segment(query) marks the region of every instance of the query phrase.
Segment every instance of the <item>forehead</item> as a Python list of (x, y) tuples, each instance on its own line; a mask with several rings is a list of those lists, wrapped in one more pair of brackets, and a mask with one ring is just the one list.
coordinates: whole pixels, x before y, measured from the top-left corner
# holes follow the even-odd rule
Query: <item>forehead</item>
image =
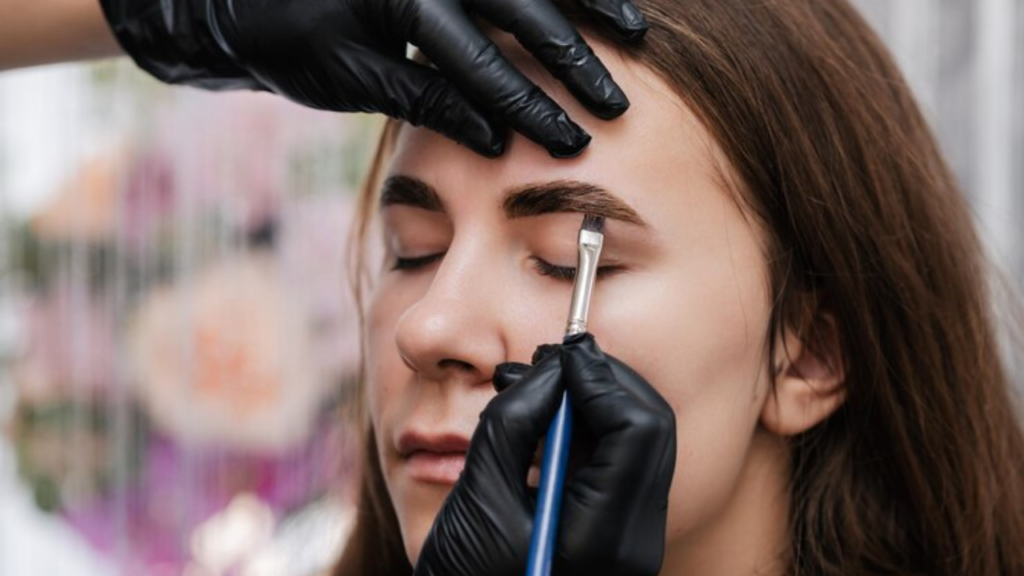
[(649, 69), (623, 56), (613, 47), (587, 35), (588, 42), (630, 99), (631, 106), (625, 114), (611, 121), (601, 120), (592, 115), (508, 34), (491, 31), (491, 36), (511, 62), (565, 109), (572, 119), (594, 137), (589, 146), (579, 157), (571, 159), (552, 159), (543, 147), (514, 132), (510, 133), (505, 154), (496, 159), (487, 159), (429, 130), (402, 124), (387, 173), (413, 175), (430, 183), (444, 196), (500, 197), (502, 191), (529, 183), (556, 180), (576, 180), (598, 184), (613, 192), (641, 211), (657, 211), (671, 198), (688, 189), (719, 187), (716, 166), (724, 166), (717, 147), (707, 132), (675, 91)]

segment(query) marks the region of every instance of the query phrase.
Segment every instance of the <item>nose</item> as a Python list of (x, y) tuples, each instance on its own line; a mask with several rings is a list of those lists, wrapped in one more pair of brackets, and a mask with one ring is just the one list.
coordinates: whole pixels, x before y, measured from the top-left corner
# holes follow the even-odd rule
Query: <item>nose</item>
[(503, 326), (506, 319), (502, 318), (502, 287), (509, 283), (501, 281), (501, 273), (480, 245), (458, 248), (453, 244), (440, 264), (426, 293), (400, 317), (396, 329), (396, 342), (403, 361), (423, 379), (440, 382), (458, 380), (474, 384), (491, 382), (495, 365), (505, 361), (507, 354), (507, 339)]

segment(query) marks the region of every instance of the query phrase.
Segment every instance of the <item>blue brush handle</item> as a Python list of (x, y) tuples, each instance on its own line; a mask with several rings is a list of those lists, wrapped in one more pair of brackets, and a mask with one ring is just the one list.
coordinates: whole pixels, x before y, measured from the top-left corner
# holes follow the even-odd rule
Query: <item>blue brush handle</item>
[(534, 522), (527, 572), (527, 576), (549, 576), (557, 537), (558, 522), (572, 431), (572, 413), (568, 393), (563, 393), (562, 403), (547, 433), (539, 486), (538, 499)]

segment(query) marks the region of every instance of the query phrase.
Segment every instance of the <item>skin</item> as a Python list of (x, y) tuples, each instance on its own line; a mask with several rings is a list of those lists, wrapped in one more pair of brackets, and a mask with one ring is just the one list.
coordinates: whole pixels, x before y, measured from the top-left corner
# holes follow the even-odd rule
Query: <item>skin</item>
[(121, 50), (106, 23), (98, 0), (0, 0), (0, 60), (0, 70), (68, 61), (122, 55)]
[[(589, 326), (604, 350), (629, 364), (651, 382), (676, 411), (678, 434), (677, 465), (672, 486), (664, 574), (772, 574), (780, 571), (787, 547), (787, 454), (783, 437), (810, 427), (828, 415), (843, 400), (837, 388), (843, 376), (826, 368), (830, 348), (813, 355), (790, 333), (783, 335), (789, 355), (768, 359), (766, 335), (771, 303), (765, 255), (765, 235), (724, 184), (728, 164), (709, 135), (669, 86), (644, 67), (624, 60), (614, 49), (591, 38), (589, 42), (631, 99), (632, 107), (623, 117), (609, 123), (587, 117), (563, 87), (531, 62), (510, 37), (493, 33), (503, 51), (595, 137), (589, 149), (576, 160), (552, 160), (543, 149), (515, 134), (504, 157), (489, 161), (426, 130), (403, 126), (387, 175), (415, 176), (435, 188), (444, 204), (443, 212), (396, 204), (381, 209), (386, 255), (367, 310), (367, 358), (370, 414), (377, 434), (379, 456), (410, 560), (414, 561), (450, 486), (410, 478), (408, 463), (397, 451), (398, 436), (405, 429), (457, 431), (471, 437), (480, 413), (495, 393), (490, 382), (496, 363), (528, 360), (537, 344), (561, 341), (572, 283), (538, 274), (532, 256), (560, 266), (575, 266), (575, 239), (582, 217), (571, 212), (508, 220), (500, 208), (506, 190), (529, 184), (565, 179), (596, 183), (626, 202), (648, 223), (648, 228), (609, 220), (601, 263), (622, 268), (598, 279)], [(444, 257), (414, 270), (391, 270), (395, 257), (412, 258), (439, 253)], [(780, 375), (771, 394), (773, 366)]]

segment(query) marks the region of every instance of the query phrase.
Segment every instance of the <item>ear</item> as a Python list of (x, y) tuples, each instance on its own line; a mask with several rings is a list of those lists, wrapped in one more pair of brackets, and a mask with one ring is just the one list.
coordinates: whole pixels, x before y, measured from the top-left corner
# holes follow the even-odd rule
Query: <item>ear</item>
[(773, 391), (767, 397), (761, 416), (761, 424), (769, 431), (779, 436), (788, 437), (807, 431), (826, 419), (841, 406), (846, 397), (844, 360), (839, 340), (838, 327), (833, 315), (819, 311), (810, 322), (807, 330), (800, 334), (788, 327), (776, 342), (776, 358), (772, 358), (775, 371), (775, 383)]

